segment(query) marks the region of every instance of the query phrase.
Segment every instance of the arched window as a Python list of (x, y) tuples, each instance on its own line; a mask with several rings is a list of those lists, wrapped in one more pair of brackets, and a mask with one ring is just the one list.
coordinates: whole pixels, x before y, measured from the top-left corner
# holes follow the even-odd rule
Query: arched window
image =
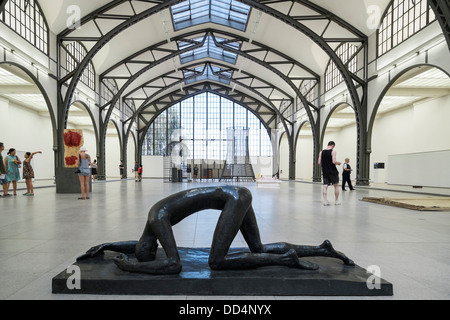
[[(343, 63), (347, 65), (348, 70), (353, 73), (356, 73), (357, 69), (357, 56), (358, 48), (354, 45), (350, 43), (345, 43), (336, 48), (336, 53)], [(333, 88), (342, 82), (343, 82), (343, 77), (341, 73), (334, 62), (331, 60), (326, 70), (325, 75), (325, 90), (327, 91)]]
[(419, 31), (435, 20), (435, 14), (427, 2), (427, 0), (393, 0), (387, 9), (381, 21), (380, 26), (377, 32), (378, 56), (380, 56), (387, 52)]
[[(78, 42), (72, 42), (66, 45), (66, 67), (68, 72), (71, 72), (76, 69), (82, 60), (83, 60), (87, 53), (87, 51), (83, 45)], [(86, 85), (93, 90), (95, 90), (95, 71), (92, 63), (90, 62), (83, 72), (80, 81)]]
[(48, 55), (49, 51), (49, 33), (47, 23), (37, 1), (33, 0), (9, 0), (6, 4), (3, 12), (0, 13), (0, 20), (41, 51)]
[(150, 126), (146, 134), (142, 152), (143, 155), (163, 155), (168, 145), (175, 139), (183, 144), (189, 151), (189, 159), (220, 160), (225, 160), (227, 155), (228, 128), (249, 128), (249, 156), (272, 156), (272, 146), (270, 137), (265, 127), (257, 116), (242, 106), (232, 101), (212, 93), (202, 93), (177, 103), (160, 114)]

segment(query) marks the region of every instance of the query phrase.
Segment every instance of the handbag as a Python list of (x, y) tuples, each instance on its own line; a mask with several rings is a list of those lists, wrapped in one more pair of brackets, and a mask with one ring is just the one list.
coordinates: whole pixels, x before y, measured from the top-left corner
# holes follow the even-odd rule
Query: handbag
[[(76, 171), (73, 173), (77, 174), (81, 173), (80, 168), (78, 167)], [(81, 157), (79, 154), (79, 166), (81, 164)]]

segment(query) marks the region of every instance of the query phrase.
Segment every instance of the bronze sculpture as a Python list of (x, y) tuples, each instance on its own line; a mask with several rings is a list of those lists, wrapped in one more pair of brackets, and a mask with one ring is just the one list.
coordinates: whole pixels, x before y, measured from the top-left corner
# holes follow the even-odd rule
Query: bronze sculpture
[[(92, 248), (76, 260), (81, 260), (100, 255), (106, 250), (114, 251), (122, 254), (114, 258), (115, 264), (123, 271), (153, 274), (176, 274), (181, 272), (182, 267), (178, 250), (173, 233), (172, 226), (194, 213), (208, 209), (222, 210), (214, 232), (209, 259), (210, 268), (214, 270), (226, 270), (251, 269), (266, 266), (278, 265), (308, 270), (317, 270), (319, 265), (298, 259), (301, 257), (308, 257), (319, 256), (336, 258), (342, 260), (346, 265), (355, 266), (354, 262), (342, 253), (335, 251), (328, 239), (318, 246), (296, 245), (282, 242), (270, 244), (262, 244), (256, 219), (252, 204), (252, 195), (248, 189), (236, 186), (217, 186), (192, 189), (179, 192), (157, 202), (150, 210), (144, 231), (139, 241), (130, 241), (101, 244)], [(228, 254), (232, 241), (240, 230), (251, 252)], [(166, 254), (166, 259), (155, 259), (158, 245), (158, 239)], [(127, 254), (135, 253), (137, 261), (129, 259)]]

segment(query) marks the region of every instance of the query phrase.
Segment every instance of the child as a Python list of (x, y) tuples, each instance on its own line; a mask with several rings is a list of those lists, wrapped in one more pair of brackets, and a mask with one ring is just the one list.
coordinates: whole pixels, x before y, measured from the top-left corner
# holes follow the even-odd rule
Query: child
[(43, 154), (41, 153), (43, 152), (39, 151), (37, 152), (31, 153), (27, 151), (24, 157), (25, 157), (25, 159), (23, 163), (23, 177), (25, 180), (27, 188), (27, 192), (23, 195), (26, 196), (34, 196), (34, 192), (33, 187), (32, 180), (34, 177), (34, 171), (31, 165), (31, 160), (35, 154), (39, 153)]
[(138, 171), (138, 179), (140, 183), (142, 180), (142, 175), (143, 169), (142, 165), (140, 165)]

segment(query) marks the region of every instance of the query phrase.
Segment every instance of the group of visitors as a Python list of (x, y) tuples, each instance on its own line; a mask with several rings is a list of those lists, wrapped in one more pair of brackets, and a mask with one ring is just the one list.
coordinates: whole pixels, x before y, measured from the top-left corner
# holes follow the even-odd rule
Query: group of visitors
[[(32, 179), (34, 179), (34, 171), (31, 164), (32, 158), (42, 151), (32, 152), (26, 152), (23, 163), (18, 156), (16, 149), (10, 148), (5, 158), (3, 157), (2, 153), (5, 149), (4, 143), (0, 142), (0, 183), (3, 189), (3, 193), (0, 197), (6, 197), (17, 196), (17, 182), (21, 179), (19, 168), (23, 167), (23, 177), (25, 180), (27, 191), (23, 196), (34, 196), (34, 192)], [(339, 205), (339, 174), (336, 166), (342, 164), (337, 160), (334, 141), (330, 141), (327, 146), (327, 149), (320, 151), (318, 163), (322, 166), (323, 182), (323, 195), (324, 205), (330, 205), (327, 198), (328, 185), (333, 185), (335, 190), (335, 205)], [(79, 169), (78, 173), (81, 189), (81, 195), (78, 199), (82, 200), (89, 199), (90, 183), (91, 175), (94, 181), (97, 173), (96, 159), (92, 163), (90, 155), (86, 153), (86, 147), (82, 146), (80, 150), (77, 164)], [(345, 185), (348, 184), (350, 190), (354, 190), (350, 178), (351, 168), (347, 157), (343, 169), (343, 175), (342, 190), (346, 192)], [(139, 165), (136, 160), (134, 171), (136, 175), (136, 181), (142, 181), (142, 165)], [(196, 165), (194, 168), (194, 181), (198, 173), (198, 169)], [(9, 193), (11, 181), (13, 186), (13, 195)], [(189, 165), (188, 172), (190, 176), (191, 169)], [(123, 165), (121, 162), (121, 171)]]
[[(327, 148), (323, 150), (319, 153), (319, 157), (318, 164), (322, 166), (323, 186), (323, 204), (328, 207), (330, 204), (327, 198), (328, 185), (334, 185), (335, 205), (340, 205), (339, 198), (339, 173), (336, 166), (341, 164), (341, 162), (337, 161), (336, 151), (334, 149), (335, 145), (335, 141), (330, 141), (327, 146)], [(347, 183), (350, 189), (351, 190), (355, 190), (352, 185), (350, 177), (350, 174), (352, 170), (349, 164), (349, 158), (346, 158), (343, 167), (343, 173), (342, 190), (346, 191), (345, 187)]]
[[(135, 181), (138, 182), (142, 182), (142, 178), (143, 168), (142, 164), (138, 164), (137, 160), (135, 163), (134, 170), (133, 170), (135, 174)], [(121, 176), (123, 173), (123, 171), (121, 171)], [(123, 165), (123, 163), (120, 164)], [(121, 177), (122, 179), (122, 176)]]
[[(43, 152), (39, 151), (33, 153), (29, 152), (25, 153), (23, 163), (18, 156), (16, 149), (10, 148), (5, 158), (2, 153), (5, 149), (4, 143), (0, 142), (0, 183), (3, 189), (3, 193), (0, 197), (4, 198), (13, 196), (17, 196), (17, 182), (21, 179), (20, 174), (20, 168), (23, 168), (22, 175), (25, 180), (27, 191), (23, 196), (34, 196), (34, 192), (32, 179), (34, 179), (34, 171), (31, 164), (31, 161), (34, 155)], [(8, 193), (12, 181), (13, 194)]]

